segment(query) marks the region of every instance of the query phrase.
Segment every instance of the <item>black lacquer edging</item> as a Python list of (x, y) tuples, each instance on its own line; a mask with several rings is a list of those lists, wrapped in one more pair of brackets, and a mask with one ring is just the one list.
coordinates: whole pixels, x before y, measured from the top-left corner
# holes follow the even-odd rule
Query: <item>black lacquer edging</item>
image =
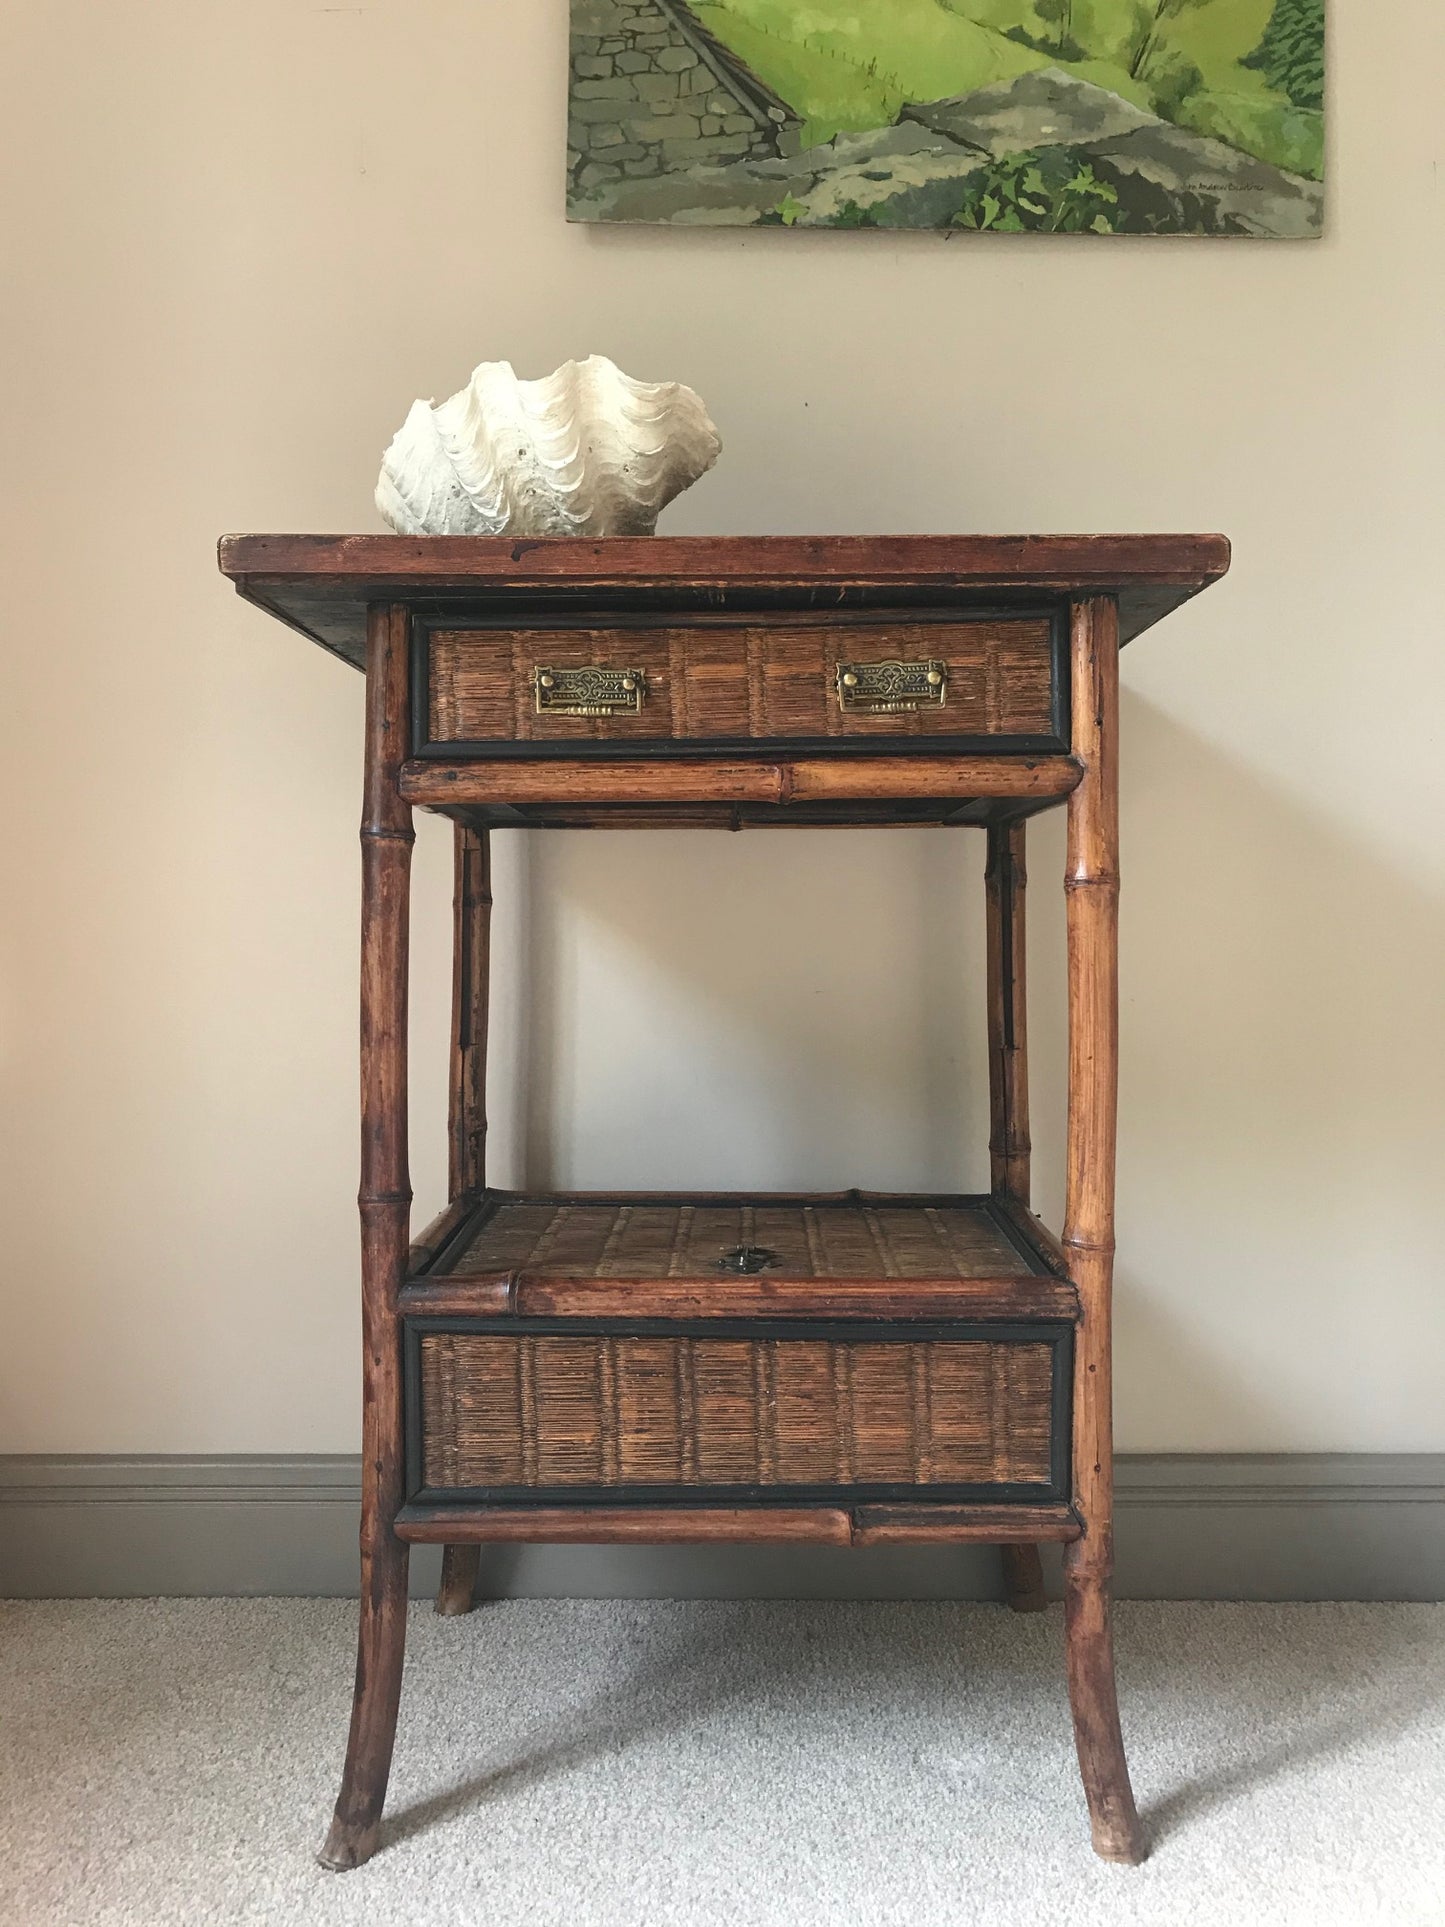
[(405, 1499), (406, 1510), (418, 1519), (466, 1508), (528, 1511), (604, 1505), (620, 1509), (674, 1506), (687, 1511), (744, 1506), (760, 1510), (820, 1506), (849, 1508), (878, 1504), (1000, 1505), (1052, 1505), (1068, 1501), (1052, 1484), (972, 1485), (708, 1485), (520, 1487), (419, 1489)]
[[(990, 604), (973, 607), (899, 611), (910, 621), (938, 625), (1036, 614), (1049, 620), (1053, 734), (956, 733), (872, 738), (866, 735), (795, 735), (688, 738), (684, 737), (519, 739), (514, 737), (436, 741), (429, 736), (431, 628), (444, 624), (448, 629), (513, 630), (544, 621), (551, 629), (598, 627), (592, 612), (481, 614), (427, 604), (410, 604), (411, 759), (418, 761), (510, 760), (647, 761), (671, 759), (776, 761), (785, 746), (788, 757), (957, 756), (1043, 757), (1070, 754), (1069, 605), (1035, 601), (1027, 605)], [(677, 626), (679, 611), (608, 611), (607, 627), (652, 628)], [(865, 630), (889, 619), (894, 610), (870, 607), (861, 610), (827, 611), (827, 622)], [(721, 615), (690, 612), (689, 626), (732, 627), (756, 626), (757, 610), (750, 624), (735, 610)]]
[(1052, 723), (1059, 754), (1072, 753), (1072, 668), (1071, 645), (1072, 602), (1066, 602), (1049, 609), (1051, 625), (1050, 637), (1052, 694)]
[(414, 762), (509, 761), (623, 763), (671, 760), (775, 763), (780, 760), (920, 757), (925, 756), (990, 757), (1017, 761), (1068, 754), (1068, 744), (1049, 736), (960, 735), (871, 738), (791, 735), (774, 737), (578, 739), (546, 741), (533, 738), (473, 739), (425, 743), (413, 750)]
[[(422, 1315), (403, 1320), (403, 1383), (405, 1446), (405, 1502), (408, 1508), (445, 1510), (459, 1505), (524, 1507), (610, 1504), (621, 1506), (728, 1504), (776, 1505), (893, 1503), (923, 1500), (940, 1503), (1054, 1503), (1070, 1499), (1073, 1325), (1065, 1322), (947, 1321), (846, 1322), (833, 1320), (543, 1318)], [(1046, 1484), (696, 1485), (428, 1488), (423, 1482), (421, 1339), (430, 1334), (470, 1334), (504, 1336), (697, 1337), (873, 1343), (1047, 1343), (1051, 1346), (1050, 1477)]]
[(1031, 1275), (1064, 1280), (1068, 1278), (1067, 1270), (1045, 1258), (1037, 1246), (1031, 1243), (1025, 1230), (1013, 1222), (1000, 1206), (996, 1198), (990, 1195), (979, 1200), (990, 1223), (1015, 1251), (1031, 1268)]
[(455, 1258), (464, 1250), (503, 1201), (486, 1189), (472, 1194), (471, 1206), (437, 1247), (418, 1264), (413, 1265), (409, 1259), (405, 1283), (451, 1274)]

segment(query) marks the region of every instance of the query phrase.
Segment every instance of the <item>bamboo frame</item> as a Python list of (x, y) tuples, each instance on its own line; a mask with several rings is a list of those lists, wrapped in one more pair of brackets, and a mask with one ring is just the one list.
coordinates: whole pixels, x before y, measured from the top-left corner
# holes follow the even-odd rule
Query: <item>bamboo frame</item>
[(399, 795), (397, 779), (408, 728), (408, 622), (405, 608), (379, 603), (368, 612), (365, 783), (362, 827), (361, 1074), (361, 1185), (363, 1364), (363, 1427), (360, 1618), (353, 1708), (342, 1785), (320, 1862), (337, 1871), (364, 1863), (375, 1849), (393, 1748), (403, 1663), (409, 1550), (393, 1529), (403, 1498), (403, 1415), (399, 1295), (406, 1276), (411, 1198), (407, 1134), (407, 1020), (410, 863), (414, 838), (410, 808)]
[(990, 825), (987, 831), (986, 895), (987, 915), (987, 992), (989, 1021), (990, 1145), (991, 1191), (996, 1200), (1011, 1200), (1027, 1212), (1030, 1200), (1030, 1160), (1025, 947), (1025, 895), (1027, 879), (1024, 823)]
[(490, 840), (488, 830), (454, 826), (454, 944), (449, 1127), (449, 1196), (454, 1200), (481, 1190), (485, 1184), (486, 1110), (486, 1074), (489, 1008), (491, 893)]
[(1066, 1641), (1070, 1694), (1080, 1768), (1089, 1806), (1095, 1850), (1105, 1858), (1133, 1863), (1144, 1857), (1145, 1847), (1131, 1789), (1119, 1723), (1111, 1627), (1113, 1497), (1111, 1336), (1118, 1048), (1117, 940), (1119, 881), (1118, 794), (1118, 609), (1114, 597), (1092, 596), (1074, 601), (1071, 628), (1073, 748), (1085, 775), (1069, 800), (1066, 873), (1069, 1042), (1066, 1212), (1062, 1242), (1081, 1303), (1074, 1358), (1073, 1493), (1083, 1532), (1065, 1553)]
[(781, 609), (920, 606), (1003, 598), (1018, 590), (1047, 597), (1120, 592), (1124, 637), (1136, 636), (1228, 571), (1231, 545), (1221, 534), (1086, 535), (1082, 536), (612, 537), (599, 541), (575, 538), (450, 537), (230, 535), (219, 543), (219, 566), (248, 599), (350, 661), (361, 661), (361, 613), (369, 600), (466, 594), (483, 601), (500, 589), (523, 601), (564, 589), (588, 598), (626, 597), (628, 606), (647, 607), (659, 583), (685, 586), (705, 610), (750, 594)]
[(1011, 1541), (1068, 1543), (1079, 1536), (1079, 1524), (1068, 1504), (1030, 1506), (865, 1505), (854, 1508), (763, 1506), (698, 1508), (600, 1505), (409, 1508), (396, 1524), (399, 1535), (410, 1543), (543, 1542), (557, 1544), (675, 1543), (826, 1543), (863, 1546), (888, 1543), (971, 1543), (995, 1546)]
[[(1025, 950), (1026, 832), (1023, 820), (988, 824), (985, 878), (986, 904), (986, 983), (990, 1104), (990, 1181), (992, 1197), (1016, 1226), (1028, 1226), (1031, 1191)], [(1009, 1608), (1020, 1613), (1043, 1610), (1047, 1603), (1041, 1560), (1036, 1545), (1001, 1546), (1004, 1592)]]
[(1011, 1610), (1020, 1613), (1032, 1613), (1046, 1610), (1048, 1603), (1041, 1560), (1037, 1544), (1002, 1545), (1001, 1552), (1006, 1602)]
[(714, 804), (719, 803), (782, 805), (813, 800), (1005, 799), (1020, 802), (1056, 801), (1069, 795), (1081, 781), (1081, 769), (1070, 755), (1010, 756), (996, 754), (973, 757), (860, 756), (754, 761), (673, 758), (612, 763), (553, 760), (444, 761), (431, 759), (408, 762), (401, 771), (401, 793), (409, 802), (425, 806)]
[[(1047, 1241), (1030, 1210), (1024, 947), (1024, 835), (1018, 820), (988, 828), (991, 1180), (994, 1205), (1053, 1264), (1061, 1261), (1068, 1274), (1026, 1281), (1039, 1298), (1078, 1295), (1071, 1441), (1073, 1506), (748, 1509), (502, 1508), (447, 1511), (404, 1508), (401, 1317), (406, 1282), (411, 1195), (407, 1160), (406, 1039), (411, 803), (423, 780), (404, 760), (409, 733), (408, 614), (403, 606), (376, 602), (368, 610), (361, 993), (363, 1414), (363, 1491), (358, 1662), (346, 1767), (322, 1863), (339, 1870), (361, 1864), (376, 1846), (397, 1718), (404, 1644), (409, 1544), (429, 1541), (449, 1548), (438, 1610), (465, 1610), (471, 1601), (479, 1545), (490, 1540), (797, 1539), (846, 1544), (965, 1540), (1005, 1547), (1006, 1593), (1019, 1611), (1042, 1603), (1037, 1544), (1051, 1540), (1065, 1545), (1066, 1639), (1074, 1728), (1096, 1850), (1107, 1859), (1138, 1861), (1145, 1851), (1120, 1736), (1110, 1620), (1113, 1491), (1110, 1351), (1117, 1087), (1118, 727), (1119, 608), (1114, 594), (1077, 593), (1071, 609), (1072, 755), (1031, 764), (1015, 759), (934, 768), (935, 795), (966, 781), (977, 795), (1068, 796), (1067, 900), (1069, 1039), (1067, 1206), (1062, 1241)], [(487, 961), (490, 901), (486, 832), (464, 823), (456, 830), (456, 949), (449, 1154), (452, 1203), (414, 1248), (425, 1263), (484, 1186)], [(809, 765), (669, 765), (604, 773), (660, 795), (674, 777), (716, 796), (744, 777), (790, 801)], [(440, 782), (437, 800), (464, 802), (466, 783), (486, 785), (489, 766), (473, 765), (449, 788), (448, 766), (426, 765), (426, 783)], [(925, 775), (901, 758), (878, 770), (879, 795), (904, 794)], [(827, 772), (847, 791), (874, 778), (863, 762)], [(472, 1280), (452, 1284), (516, 1294), (516, 1279)]]
[[(450, 1198), (455, 1202), (480, 1192), (485, 1183), (486, 1109), (486, 1070), (489, 1008), (491, 892), (489, 831), (458, 825), (454, 826), (453, 983), (448, 1137)], [(462, 1616), (473, 1608), (481, 1554), (476, 1544), (447, 1544), (435, 1607), (440, 1616)]]

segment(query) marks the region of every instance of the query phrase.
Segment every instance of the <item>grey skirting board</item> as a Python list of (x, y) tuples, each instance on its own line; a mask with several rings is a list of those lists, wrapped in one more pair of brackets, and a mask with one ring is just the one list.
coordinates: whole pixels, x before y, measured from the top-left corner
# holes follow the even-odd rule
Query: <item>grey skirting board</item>
[[(0, 1597), (227, 1596), (346, 1596), (356, 1591), (358, 1462), (354, 1457), (0, 1457)], [(1445, 1455), (1131, 1455), (1118, 1460), (1116, 1573), (1119, 1596), (1144, 1599), (1439, 1600), (1445, 1597)], [(481, 1592), (498, 1597), (791, 1597), (988, 1599), (999, 1595), (998, 1559), (987, 1549), (924, 1547), (507, 1547), (484, 1552)], [(412, 1556), (413, 1591), (434, 1585), (440, 1554), (421, 1547)]]

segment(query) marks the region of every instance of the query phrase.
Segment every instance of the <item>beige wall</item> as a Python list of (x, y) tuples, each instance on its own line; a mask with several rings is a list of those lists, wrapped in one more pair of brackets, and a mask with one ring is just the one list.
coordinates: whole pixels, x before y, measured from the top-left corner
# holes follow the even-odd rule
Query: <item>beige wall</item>
[[(1321, 246), (571, 230), (561, 220), (565, 5), (450, 0), (347, 7), (149, 3), (5, 9), (5, 636), (3, 1076), (6, 1123), (0, 1450), (341, 1451), (355, 1444), (355, 984), (360, 678), (237, 600), (213, 570), (221, 530), (370, 528), (377, 456), (415, 393), (449, 393), (478, 358), (508, 356), (531, 375), (591, 349), (701, 389), (727, 441), (721, 467), (668, 518), (672, 532), (1223, 528), (1237, 543), (1232, 578), (1127, 652), (1119, 1435), (1132, 1449), (1441, 1448), (1442, 878), (1442, 208), (1436, 140), (1445, 33), (1437, 0), (1336, 7), (1332, 231)], [(982, 1154), (977, 838), (913, 834), (499, 838), (500, 1029), (526, 1014), (536, 1075), (524, 1091), (514, 1043), (499, 1047), (494, 1093), (500, 1176), (679, 1184), (976, 1182)], [(417, 849), (415, 1173), (421, 1214), (440, 1200), (448, 847), (446, 827), (423, 820)], [(1045, 1200), (1059, 1193), (1060, 832), (1052, 821), (1033, 838), (1038, 1169)]]

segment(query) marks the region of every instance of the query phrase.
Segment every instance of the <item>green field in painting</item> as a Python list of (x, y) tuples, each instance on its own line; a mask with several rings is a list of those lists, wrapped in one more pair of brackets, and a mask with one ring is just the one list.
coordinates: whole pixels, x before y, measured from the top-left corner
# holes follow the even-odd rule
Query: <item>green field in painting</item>
[(696, 15), (804, 117), (804, 144), (827, 140), (835, 133), (891, 124), (904, 102), (960, 94), (1053, 64), (1199, 133), (1213, 136), (1282, 168), (1319, 178), (1322, 165), (1322, 116), (1308, 87), (1294, 86), (1295, 99), (1250, 62), (1278, 10), (1323, 20), (1319, 0), (1220, 0), (807, 0), (691, 0)]

